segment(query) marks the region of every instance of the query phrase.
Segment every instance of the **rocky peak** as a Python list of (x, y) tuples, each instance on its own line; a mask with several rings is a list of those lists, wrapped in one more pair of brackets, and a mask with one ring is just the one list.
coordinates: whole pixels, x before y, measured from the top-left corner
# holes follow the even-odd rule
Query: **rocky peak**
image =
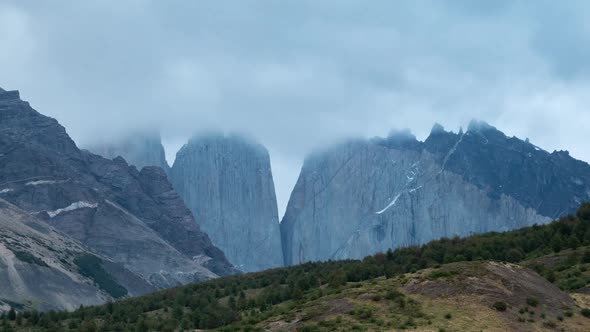
[(140, 131), (118, 138), (111, 142), (96, 142), (88, 146), (87, 149), (106, 158), (111, 159), (120, 156), (124, 158), (130, 165), (134, 165), (140, 170), (147, 166), (156, 166), (161, 167), (167, 174), (169, 170), (169, 166), (166, 160), (164, 148), (162, 144), (160, 135), (155, 131), (147, 130), (145, 131)]
[(214, 133), (198, 134), (194, 135), (189, 139), (188, 143), (184, 145), (178, 153), (181, 154), (186, 150), (206, 148), (205, 149), (213, 148), (216, 146), (222, 147), (227, 150), (236, 149), (246, 149), (251, 154), (259, 156), (263, 158), (269, 158), (268, 152), (265, 147), (253, 139), (245, 135), (234, 133), (225, 134), (220, 132), (212, 132)]
[(16, 142), (25, 142), (49, 149), (55, 153), (64, 154), (75, 158), (79, 157), (79, 152), (75, 144), (67, 134), (65, 130), (55, 119), (41, 115), (36, 111), (30, 107), (28, 103), (21, 100), (18, 91), (5, 91), (0, 94), (0, 128), (4, 136)]
[(459, 134), (456, 134), (450, 131), (446, 131), (441, 125), (435, 124), (432, 129), (430, 134), (424, 142), (425, 149), (440, 157), (441, 157), (453, 147), (460, 139), (463, 135), (463, 133)]
[(467, 130), (468, 138), (472, 139), (479, 140), (481, 144), (495, 143), (500, 144), (506, 144), (506, 140), (508, 140), (508, 138), (503, 132), (483, 121), (472, 120), (469, 125)]
[(440, 124), (439, 123), (435, 123), (432, 128), (430, 132), (430, 136), (439, 134), (443, 134), (447, 132), (446, 131), (444, 127)]
[(0, 101), (0, 182), (7, 186), (0, 188), (1, 197), (27, 211), (45, 219), (49, 224), (93, 250), (119, 263), (157, 287), (168, 287), (236, 272), (220, 250), (212, 244), (207, 234), (203, 233), (178, 194), (173, 191), (162, 170), (149, 168), (140, 173), (135, 166), (129, 166), (121, 156), (110, 160), (88, 152), (79, 150), (58, 122), (35, 111), (27, 103), (7, 104)]
[(413, 133), (408, 129), (401, 130), (392, 130), (389, 134), (385, 139), (379, 138), (372, 140), (380, 145), (387, 146), (385, 147), (399, 149), (404, 148), (417, 150), (421, 149), (422, 143), (418, 141)]
[(0, 101), (13, 101), (20, 100), (20, 95), (19, 91), (16, 90), (12, 91), (7, 91), (0, 88)]
[(233, 264), (244, 271), (256, 271), (282, 265), (282, 257), (277, 206), (269, 154), (263, 146), (249, 139), (236, 135), (226, 135), (218, 133), (194, 136), (179, 151), (171, 171), (171, 179), (175, 187), (195, 216), (198, 223), (211, 237), (212, 241), (222, 249)]
[(166, 193), (172, 192), (173, 188), (164, 170), (159, 167), (151, 166), (145, 166), (140, 172), (139, 178), (143, 188), (152, 196), (157, 196)]
[(476, 132), (497, 131), (497, 129), (489, 124), (487, 122), (475, 119), (473, 119), (469, 122), (468, 126), (468, 130), (466, 131)]
[(548, 153), (529, 142), (508, 136), (486, 122), (472, 121), (467, 131), (456, 133), (446, 131), (437, 124), (419, 150), (397, 145), (395, 149), (383, 149), (383, 139), (343, 144), (313, 154), (305, 160), (300, 176), (292, 193), (281, 227), (286, 264), (341, 258), (361, 258), (369, 254), (397, 247), (423, 243), (439, 237), (460, 236), (476, 232), (506, 230), (547, 221), (574, 211), (580, 203), (590, 198), (590, 166), (562, 152)]
[(528, 142), (515, 137), (507, 137), (503, 132), (484, 122), (472, 121), (469, 129), (447, 158), (446, 169), (457, 174), (462, 174), (465, 179), (479, 187), (488, 191), (492, 197), (499, 197), (503, 195), (514, 197), (525, 207), (533, 208), (543, 215), (554, 219), (569, 211), (574, 211), (579, 204), (578, 200), (585, 195), (581, 188), (577, 188), (571, 181), (567, 180), (573, 176), (577, 178), (586, 179), (590, 176), (590, 168), (586, 163), (574, 160), (569, 155), (558, 162), (545, 151)]

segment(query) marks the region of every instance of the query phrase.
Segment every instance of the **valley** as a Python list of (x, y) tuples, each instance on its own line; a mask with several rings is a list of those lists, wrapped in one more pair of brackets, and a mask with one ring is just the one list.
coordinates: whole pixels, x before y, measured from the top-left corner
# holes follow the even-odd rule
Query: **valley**
[(456, 332), (590, 332), (590, 151), (588, 135), (590, 116), (590, 1), (423, 0), (181, 1), (28, 1), (0, 0), (0, 332), (378, 332), (401, 331)]

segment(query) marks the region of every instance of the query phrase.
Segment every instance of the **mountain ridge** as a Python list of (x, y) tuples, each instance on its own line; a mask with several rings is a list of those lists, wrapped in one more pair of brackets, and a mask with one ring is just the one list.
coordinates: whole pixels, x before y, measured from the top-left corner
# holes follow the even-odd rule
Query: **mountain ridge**
[(135, 166), (129, 166), (122, 157), (109, 160), (79, 149), (56, 120), (42, 115), (19, 98), (18, 92), (2, 92), (0, 98), (0, 197), (37, 217), (81, 243), (94, 252), (120, 263), (158, 288), (175, 286), (189, 282), (238, 272), (226, 259), (223, 253), (211, 243), (207, 235), (200, 230), (192, 215), (172, 187), (162, 169), (146, 167), (139, 172)]
[(513, 137), (508, 137), (494, 127), (484, 122), (472, 121), (465, 132), (446, 132), (442, 126), (435, 124), (431, 133), (423, 142), (419, 141), (408, 131), (394, 132), (385, 138), (355, 139), (310, 154), (306, 158), (281, 224), (283, 251), (286, 265), (317, 260), (359, 258), (388, 248), (423, 243), (439, 237), (458, 235), (465, 236), (471, 233), (495, 230), (507, 230), (537, 223), (541, 224), (572, 211), (582, 202), (590, 199), (590, 165), (574, 159), (564, 152), (549, 153), (526, 141)]

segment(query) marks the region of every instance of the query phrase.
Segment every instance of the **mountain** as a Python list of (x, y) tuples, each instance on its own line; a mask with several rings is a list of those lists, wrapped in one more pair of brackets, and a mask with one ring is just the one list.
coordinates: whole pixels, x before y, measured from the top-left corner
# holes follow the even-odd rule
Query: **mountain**
[(140, 170), (147, 166), (157, 166), (161, 168), (168, 174), (169, 166), (166, 160), (164, 147), (162, 146), (160, 135), (154, 132), (148, 131), (143, 132), (137, 132), (133, 134), (116, 140), (107, 142), (95, 143), (87, 147), (87, 149), (108, 159), (113, 159), (119, 156), (123, 157), (130, 165), (134, 165)]
[[(21, 310), (25, 308), (34, 308), (42, 310), (73, 310), (82, 305), (95, 305), (103, 303), (110, 299), (128, 295), (135, 296), (144, 294), (155, 290), (155, 288), (136, 275), (114, 262), (96, 256), (77, 242), (60, 233), (40, 220), (0, 198), (0, 281), (0, 307), (16, 306)], [(83, 261), (91, 261), (97, 265), (93, 271), (107, 271), (109, 277), (105, 280), (98, 280), (96, 274), (80, 271)]]
[(221, 331), (396, 331), (401, 330), (442, 331), (588, 331), (590, 326), (590, 204), (585, 204), (578, 209), (577, 217), (570, 216), (546, 225), (539, 225), (503, 233), (489, 233), (462, 238), (436, 240), (420, 247), (402, 248), (356, 260), (305, 263), (301, 265), (215, 279), (92, 308), (82, 308), (73, 312), (48, 315), (51, 319), (37, 319), (29, 312), (22, 313), (6, 324), (18, 331), (68, 331), (107, 330), (162, 331), (210, 330)]
[(236, 135), (225, 136), (220, 133), (193, 137), (177, 154), (175, 162), (170, 173), (174, 187), (180, 194), (199, 222), (204, 231), (211, 236), (212, 241), (224, 251), (230, 262), (243, 271), (256, 271), (279, 266), (283, 264), (280, 236), (278, 212), (269, 156), (267, 151), (263, 146)]
[(221, 251), (213, 245), (206, 234), (202, 232), (180, 197), (172, 188), (163, 170), (157, 167), (146, 167), (139, 171), (134, 166), (130, 166), (120, 157), (109, 160), (79, 149), (56, 120), (42, 115), (30, 107), (28, 103), (21, 100), (17, 91), (0, 91), (0, 197), (33, 215), (77, 241), (93, 252), (121, 264), (157, 288), (169, 287), (237, 272)]
[(429, 137), (422, 143), (407, 131), (391, 133), (390, 137), (351, 141), (311, 155), (306, 159), (299, 178), (290, 198), (281, 226), (281, 233), (285, 264), (290, 265), (310, 261), (334, 259), (359, 258), (391, 248), (420, 244), (442, 237), (464, 236), (490, 231), (504, 231), (535, 224), (543, 224), (554, 218), (570, 213), (582, 202), (590, 199), (590, 165), (572, 158), (564, 151), (549, 153), (526, 141), (507, 136), (495, 128), (485, 123), (473, 121), (466, 132), (455, 133), (446, 131), (439, 125), (435, 125)]

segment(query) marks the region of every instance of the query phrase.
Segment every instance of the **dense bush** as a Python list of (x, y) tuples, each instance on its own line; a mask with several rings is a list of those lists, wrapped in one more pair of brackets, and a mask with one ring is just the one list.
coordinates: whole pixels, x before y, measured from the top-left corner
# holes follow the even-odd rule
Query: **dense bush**
[(493, 303), (493, 308), (498, 311), (502, 311), (500, 312), (506, 311), (508, 306), (507, 306), (506, 302), (500, 301)]
[(528, 305), (532, 307), (536, 307), (539, 303), (539, 301), (535, 298), (530, 297), (526, 299), (527, 306)]
[(432, 272), (427, 276), (431, 279), (435, 279), (449, 277), (458, 274), (458, 272), (456, 271), (438, 270), (436, 270)]

